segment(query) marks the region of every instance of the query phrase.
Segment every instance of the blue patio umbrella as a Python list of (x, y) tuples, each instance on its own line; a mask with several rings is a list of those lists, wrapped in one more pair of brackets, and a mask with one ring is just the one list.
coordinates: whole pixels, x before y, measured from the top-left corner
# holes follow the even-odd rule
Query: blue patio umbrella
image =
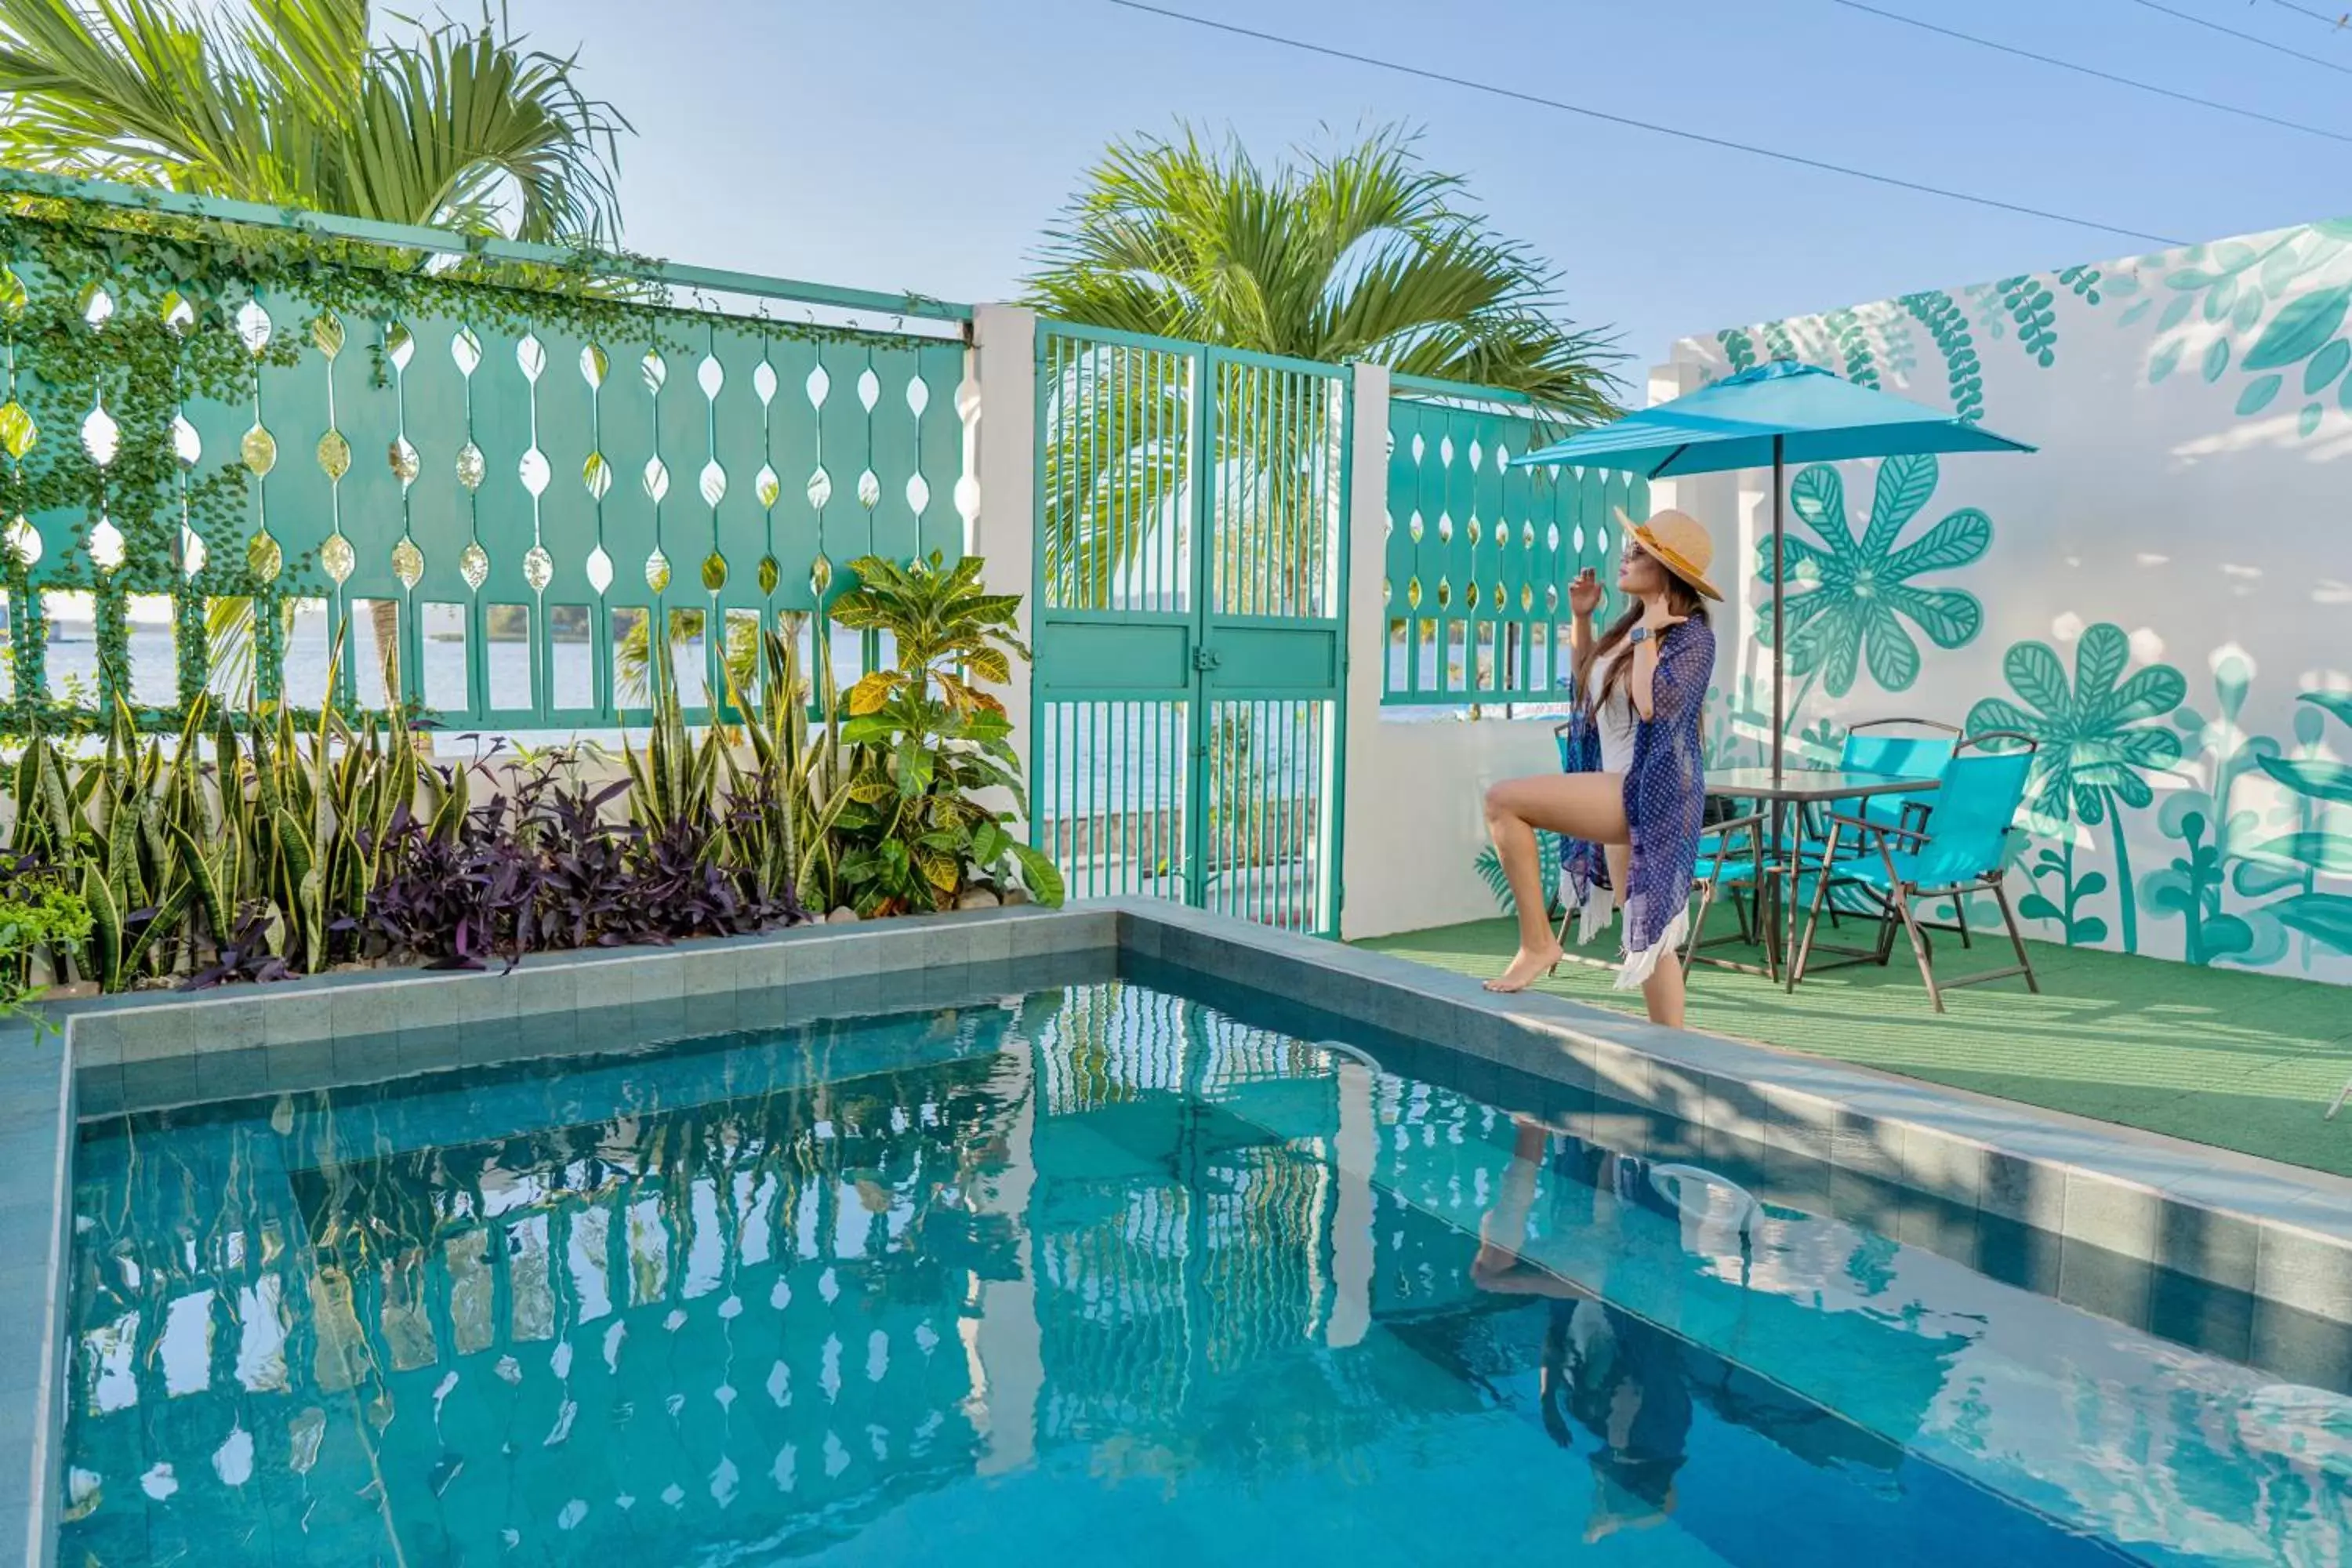
[(1772, 468), (1773, 773), (1777, 787), (1782, 769), (1783, 689), (1784, 465), (1948, 452), (2031, 452), (2036, 448), (1910, 400), (1853, 384), (1825, 370), (1783, 359), (1757, 366), (1667, 403), (1632, 414), (1514, 459), (1514, 465), (1575, 466), (1629, 471), (1652, 480), (1766, 466)]

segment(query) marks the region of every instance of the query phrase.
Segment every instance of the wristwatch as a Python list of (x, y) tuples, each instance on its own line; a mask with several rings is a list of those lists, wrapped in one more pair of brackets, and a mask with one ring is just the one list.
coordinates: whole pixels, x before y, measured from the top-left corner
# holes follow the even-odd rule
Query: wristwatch
[(1637, 625), (1628, 633), (1627, 641), (1629, 646), (1651, 640), (1653, 634), (1650, 628), (1645, 626)]

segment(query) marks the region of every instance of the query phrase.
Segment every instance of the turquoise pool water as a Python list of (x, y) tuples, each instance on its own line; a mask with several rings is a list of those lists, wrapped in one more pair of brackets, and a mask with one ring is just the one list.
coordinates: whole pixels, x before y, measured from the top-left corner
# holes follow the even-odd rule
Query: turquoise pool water
[(1311, 1027), (1121, 981), (886, 1017), (796, 1025), (662, 1048), (92, 1122), (79, 1148), (66, 1564), (877, 1563), (1381, 1563), (1570, 1558), (1634, 1564), (2344, 1563), (2352, 1545), (2352, 1401), (2067, 1306), (1826, 1215), (1755, 1200), (1720, 1165), (1630, 1146), (1595, 1104), (1496, 1079), (1482, 1100), (1414, 1076), (1403, 1047), (1334, 1048)]

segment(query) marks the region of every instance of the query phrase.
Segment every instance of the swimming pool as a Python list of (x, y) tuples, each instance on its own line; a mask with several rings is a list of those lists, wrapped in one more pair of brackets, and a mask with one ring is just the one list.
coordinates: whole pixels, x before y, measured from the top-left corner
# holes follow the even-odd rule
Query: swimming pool
[(1639, 1563), (2342, 1562), (2352, 1544), (2352, 1401), (2095, 1315), (1835, 1216), (1753, 1196), (1738, 1165), (1660, 1134), (1616, 1139), (1605, 1110), (1564, 1114), (1531, 1082), (1463, 1093), (1398, 1041), (1254, 1005), (1192, 975), (1130, 977), (889, 1016), (798, 1023), (629, 1053), (478, 1068), (87, 1122), (77, 1154), (64, 1563), (347, 1564), (824, 1562), (1035, 1563), (1061, 1552), (1118, 1563), (1412, 1563), (1531, 1552)]

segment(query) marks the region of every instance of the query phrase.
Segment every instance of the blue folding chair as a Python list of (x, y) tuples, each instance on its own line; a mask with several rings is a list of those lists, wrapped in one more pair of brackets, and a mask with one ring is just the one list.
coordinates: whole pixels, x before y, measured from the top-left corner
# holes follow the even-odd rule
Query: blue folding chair
[[(1852, 727), (1844, 740), (1838, 766), (1841, 771), (1875, 773), (1918, 779), (1937, 778), (1955, 753), (1963, 732), (1957, 727), (1935, 721), (1911, 718), (1891, 718), (1864, 721)], [(1911, 827), (1928, 807), (1926, 802), (1892, 795), (1874, 795), (1832, 803), (1830, 812), (1894, 827)]]
[[(1838, 764), (1840, 771), (1874, 773), (1923, 780), (1937, 778), (1954, 754), (1962, 732), (1958, 727), (1932, 720), (1899, 717), (1862, 721), (1851, 727), (1843, 742)], [(1808, 837), (1817, 843), (1829, 838), (1828, 816), (1838, 814), (1890, 827), (1916, 828), (1931, 808), (1929, 802), (1918, 798), (1883, 795), (1848, 798), (1809, 811)], [(1838, 925), (1842, 910), (1835, 895), (1840, 889), (1862, 886), (1833, 869), (1827, 914), (1833, 929)], [(1840, 852), (1849, 861), (1868, 852), (1858, 833)], [(1963, 913), (1958, 925), (1965, 946), (1970, 942)]]
[[(1774, 920), (1759, 919), (1765, 962), (1761, 966), (1704, 953), (1702, 949), (1736, 941), (1745, 947), (1756, 942), (1748, 913), (1751, 898), (1766, 878), (1766, 813), (1757, 809), (1739, 814), (1735, 807), (1731, 815), (1706, 823), (1698, 847), (1693, 891), (1697, 899), (1682, 959), (1685, 973), (1696, 963), (1778, 979), (1781, 960)], [(1738, 936), (1706, 937), (1705, 930), (1707, 916), (1720, 889), (1728, 887), (1734, 895), (1730, 900), (1738, 920)]]
[[(1992, 730), (1963, 738), (1942, 770), (1932, 810), (1923, 826), (1909, 826), (1843, 813), (1832, 813), (1826, 863), (1840, 865), (1840, 874), (1869, 889), (1886, 906), (1874, 958), (1882, 966), (1888, 962), (1898, 919), (1908, 936), (1933, 1007), (1943, 1012), (1942, 990), (2022, 974), (2031, 992), (2038, 993), (2038, 983), (2003, 885), (2004, 844), (2024, 796), (2037, 742), (2020, 731)], [(2017, 957), (2017, 964), (1939, 982), (1933, 969), (1930, 943), (1911, 907), (1919, 900), (1949, 897), (1958, 905), (1978, 889), (1990, 892), (2000, 910)], [(1795, 960), (1795, 976), (1802, 979), (1831, 879), (1816, 877), (1808, 921)], [(1840, 863), (1839, 846), (1851, 835), (1863, 846), (1863, 853)]]

